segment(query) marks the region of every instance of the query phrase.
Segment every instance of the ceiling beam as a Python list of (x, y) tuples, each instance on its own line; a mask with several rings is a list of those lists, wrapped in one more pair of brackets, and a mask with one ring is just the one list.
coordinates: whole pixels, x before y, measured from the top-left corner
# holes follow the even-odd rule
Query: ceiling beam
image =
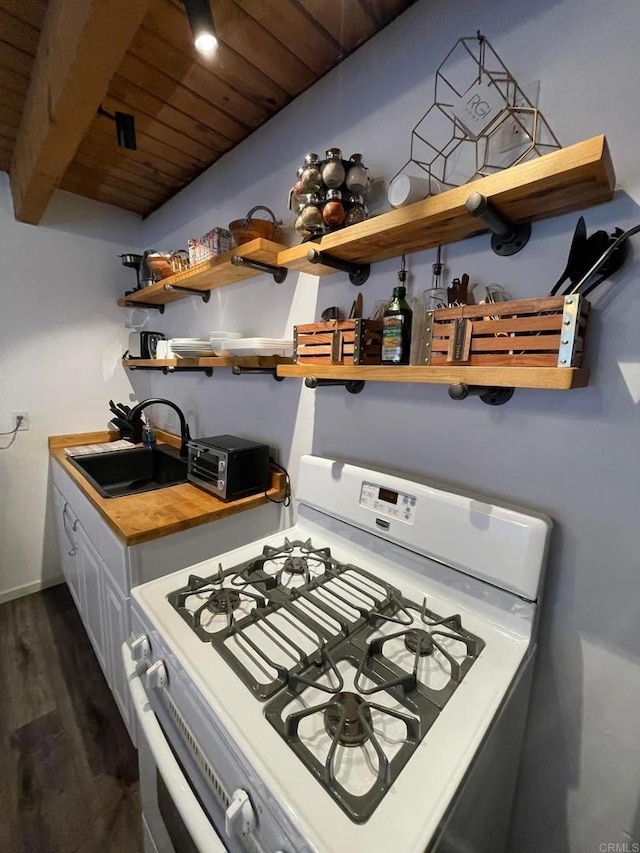
[(113, 76), (143, 18), (150, 0), (49, 0), (25, 106), (22, 116), (10, 171), (11, 184), (16, 220), (33, 224), (39, 222), (53, 192), (63, 177), (90, 125)]

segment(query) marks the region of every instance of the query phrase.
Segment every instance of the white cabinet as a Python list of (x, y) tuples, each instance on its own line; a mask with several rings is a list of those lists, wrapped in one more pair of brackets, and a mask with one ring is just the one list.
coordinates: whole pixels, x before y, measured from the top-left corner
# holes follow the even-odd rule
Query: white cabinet
[(127, 720), (131, 719), (130, 694), (122, 661), (121, 647), (124, 640), (130, 633), (129, 603), (112, 579), (108, 571), (105, 570), (103, 592), (104, 596), (103, 605), (105, 634), (105, 647), (108, 671), (107, 678), (122, 715)]
[(117, 540), (85, 497), (58, 465), (53, 465), (53, 495), (60, 559), (64, 576), (101, 667), (131, 736), (135, 739), (120, 648), (129, 635), (128, 582), (128, 549)]
[(93, 547), (80, 524), (77, 531), (81, 578), (84, 588), (84, 608), (81, 614), (86, 629), (105, 676), (108, 680), (108, 667), (105, 648), (105, 624), (103, 603), (104, 595), (104, 576), (106, 569), (104, 563)]
[(53, 486), (53, 497), (61, 566), (68, 586), (78, 610), (82, 612), (84, 607), (83, 598), (83, 592), (80, 573), (80, 558), (78, 554), (77, 531), (79, 524), (78, 519), (73, 516), (68, 502), (58, 488)]
[(209, 558), (214, 554), (228, 551), (273, 532), (278, 528), (278, 509), (273, 503), (252, 510), (249, 517), (243, 513), (155, 540), (128, 547), (121, 542), (73, 480), (56, 461), (52, 459), (51, 468), (56, 524), (62, 570), (106, 678), (133, 739), (135, 734), (130, 711), (129, 696), (120, 649), (130, 633), (130, 591), (132, 587)]

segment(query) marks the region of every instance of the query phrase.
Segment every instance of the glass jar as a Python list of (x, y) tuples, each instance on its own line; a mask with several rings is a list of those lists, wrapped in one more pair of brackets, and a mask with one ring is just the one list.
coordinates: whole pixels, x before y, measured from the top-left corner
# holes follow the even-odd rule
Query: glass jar
[(345, 181), (347, 187), (352, 193), (359, 194), (364, 192), (369, 187), (369, 177), (368, 170), (362, 162), (362, 155), (357, 153), (351, 155)]
[(331, 148), (326, 151), (326, 159), (322, 167), (321, 174), (323, 182), (328, 188), (337, 189), (344, 183), (346, 174), (342, 159), (342, 153), (340, 148)]
[(356, 224), (363, 221), (367, 218), (368, 214), (363, 198), (359, 195), (353, 195), (348, 200), (350, 205), (345, 216), (345, 227)]
[(301, 210), (300, 217), (301, 223), (309, 233), (313, 233), (322, 229), (323, 223), (323, 216), (318, 201), (308, 201)]
[(322, 210), (322, 217), (327, 226), (332, 229), (339, 228), (343, 223), (345, 219), (345, 209), (342, 200), (342, 194), (339, 190), (331, 189), (327, 191), (325, 203)]
[(295, 221), (294, 226), (295, 230), (300, 236), (304, 238), (308, 237), (312, 233), (306, 226), (300, 214)]
[(305, 164), (299, 175), (299, 181), (305, 193), (313, 193), (319, 191), (322, 185), (322, 175), (320, 169), (320, 162), (317, 154), (311, 153), (305, 156)]

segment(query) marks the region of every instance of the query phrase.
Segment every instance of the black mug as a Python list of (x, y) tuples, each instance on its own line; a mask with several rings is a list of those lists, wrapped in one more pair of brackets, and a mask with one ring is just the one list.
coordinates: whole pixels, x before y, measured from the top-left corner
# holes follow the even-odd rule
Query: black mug
[(167, 339), (164, 333), (149, 331), (140, 331), (140, 341), (141, 359), (151, 359), (156, 358), (157, 345), (158, 341)]

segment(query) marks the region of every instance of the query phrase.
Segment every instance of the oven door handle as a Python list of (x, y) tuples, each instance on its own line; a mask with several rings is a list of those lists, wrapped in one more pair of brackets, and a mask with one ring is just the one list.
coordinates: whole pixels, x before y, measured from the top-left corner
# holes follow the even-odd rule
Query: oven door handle
[(215, 831), (188, 783), (170, 748), (148, 700), (127, 643), (122, 645), (122, 652), (127, 679), (137, 719), (153, 757), (156, 767), (163, 779), (173, 802), (189, 832), (194, 843), (200, 853), (229, 853)]

